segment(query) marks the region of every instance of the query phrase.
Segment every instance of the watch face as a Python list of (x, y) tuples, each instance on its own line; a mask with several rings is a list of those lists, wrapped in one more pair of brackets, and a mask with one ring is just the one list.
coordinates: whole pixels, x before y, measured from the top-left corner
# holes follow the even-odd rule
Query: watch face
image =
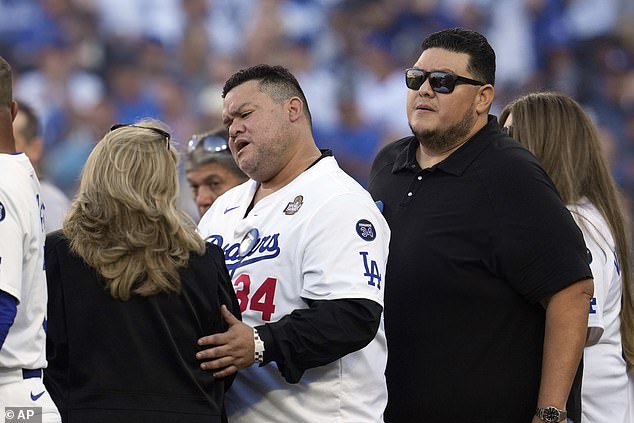
[(543, 414), (544, 420), (547, 422), (558, 422), (559, 420), (560, 415), (559, 410), (553, 407), (548, 407), (544, 409)]

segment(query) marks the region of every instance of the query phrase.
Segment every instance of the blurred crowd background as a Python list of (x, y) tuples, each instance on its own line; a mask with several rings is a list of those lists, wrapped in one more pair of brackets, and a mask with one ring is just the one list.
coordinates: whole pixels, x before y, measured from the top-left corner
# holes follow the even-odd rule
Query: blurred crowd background
[[(530, 91), (550, 89), (570, 94), (585, 106), (598, 124), (615, 177), (630, 199), (634, 199), (634, 1), (630, 0), (0, 0), (0, 54), (14, 66), (16, 99), (32, 104), (42, 119), (46, 152), (43, 175), (72, 197), (76, 189), (79, 173), (92, 147), (115, 122), (129, 123), (143, 117), (154, 117), (166, 122), (181, 153), (192, 134), (216, 127), (221, 121), (221, 92), (225, 79), (238, 69), (260, 63), (285, 65), (297, 76), (307, 96), (313, 117), (316, 141), (320, 147), (332, 149), (341, 166), (364, 185), (375, 153), (385, 143), (410, 134), (405, 109), (404, 69), (412, 65), (420, 53), (420, 43), (429, 32), (462, 25), (485, 34), (497, 52), (496, 115), (510, 99)], [(185, 207), (195, 216), (187, 186), (182, 188)]]

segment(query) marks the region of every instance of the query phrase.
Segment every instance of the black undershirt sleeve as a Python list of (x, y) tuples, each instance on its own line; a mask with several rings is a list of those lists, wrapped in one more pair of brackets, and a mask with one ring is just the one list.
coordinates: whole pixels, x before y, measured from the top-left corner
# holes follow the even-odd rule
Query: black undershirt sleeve
[(325, 365), (368, 345), (376, 335), (382, 314), (382, 306), (374, 301), (365, 299), (338, 299), (336, 300), (305, 300), (310, 308), (296, 310), (274, 323), (257, 326), (258, 333), (265, 345), (264, 364), (274, 360), (283, 376), (288, 383), (297, 383), (307, 369)]

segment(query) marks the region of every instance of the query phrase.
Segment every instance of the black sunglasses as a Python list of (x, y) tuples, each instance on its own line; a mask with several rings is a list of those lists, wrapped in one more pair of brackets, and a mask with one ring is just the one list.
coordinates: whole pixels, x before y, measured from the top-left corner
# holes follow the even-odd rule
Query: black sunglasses
[(159, 128), (153, 127), (149, 127), (132, 124), (116, 124), (110, 127), (110, 131), (114, 131), (120, 128), (125, 127), (131, 127), (143, 129), (150, 130), (161, 136), (165, 138), (167, 147), (169, 150), (169, 144), (171, 137), (169, 133)]
[(229, 150), (228, 147), (227, 139), (219, 135), (212, 135), (210, 134), (206, 135), (194, 134), (189, 141), (187, 150), (190, 154), (198, 148), (202, 148), (203, 151), (211, 153), (217, 153)]
[(453, 92), (456, 84), (465, 84), (481, 86), (486, 84), (485, 83), (465, 77), (459, 76), (449, 72), (437, 71), (433, 71), (431, 72), (415, 68), (408, 68), (405, 73), (405, 78), (407, 87), (412, 90), (418, 90), (428, 78), (431, 88), (436, 92), (446, 94)]

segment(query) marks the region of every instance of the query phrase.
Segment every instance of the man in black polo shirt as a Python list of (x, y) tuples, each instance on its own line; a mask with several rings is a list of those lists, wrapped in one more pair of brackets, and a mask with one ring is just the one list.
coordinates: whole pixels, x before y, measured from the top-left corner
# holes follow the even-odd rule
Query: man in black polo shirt
[(566, 402), (583, 352), (589, 303), (593, 289), (586, 248), (581, 234), (545, 172), (530, 153), (500, 131), (495, 117), (488, 114), (494, 96), (495, 54), (486, 39), (478, 33), (458, 28), (432, 34), (422, 44), (422, 53), (413, 68), (406, 70), (408, 120), (414, 136), (396, 141), (380, 151), (373, 165), (368, 189), (380, 203), (393, 234), (386, 274), (385, 321), (389, 352), (387, 369), (388, 403), (385, 422), (502, 423), (529, 423), (565, 421)]

